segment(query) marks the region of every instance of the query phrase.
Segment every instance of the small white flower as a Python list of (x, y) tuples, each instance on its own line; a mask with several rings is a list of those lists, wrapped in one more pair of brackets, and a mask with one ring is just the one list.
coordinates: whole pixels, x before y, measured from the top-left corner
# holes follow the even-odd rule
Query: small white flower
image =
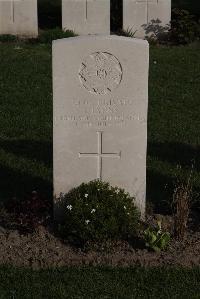
[(129, 211), (127, 214), (128, 215), (130, 215)]
[(157, 64), (157, 61), (152, 62), (155, 64)]
[(86, 220), (86, 222), (85, 220), (86, 224), (89, 224), (90, 220)]
[(124, 206), (125, 211), (126, 210), (126, 206)]
[(67, 209), (70, 210), (72, 210), (72, 205), (67, 205)]
[(91, 212), (91, 213), (95, 213), (96, 211), (96, 209), (92, 209)]
[(83, 195), (85, 196), (86, 199), (88, 196), (88, 194)]
[(115, 191), (117, 195), (118, 193), (119, 195), (120, 190), (118, 189)]

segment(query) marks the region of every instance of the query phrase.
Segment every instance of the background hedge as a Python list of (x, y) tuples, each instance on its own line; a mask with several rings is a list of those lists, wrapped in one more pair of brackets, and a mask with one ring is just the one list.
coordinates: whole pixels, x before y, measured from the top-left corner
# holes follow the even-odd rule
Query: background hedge
[(193, 14), (197, 14), (200, 15), (200, 1), (198, 0), (172, 0), (172, 7), (175, 8), (175, 7), (188, 10), (189, 11)]

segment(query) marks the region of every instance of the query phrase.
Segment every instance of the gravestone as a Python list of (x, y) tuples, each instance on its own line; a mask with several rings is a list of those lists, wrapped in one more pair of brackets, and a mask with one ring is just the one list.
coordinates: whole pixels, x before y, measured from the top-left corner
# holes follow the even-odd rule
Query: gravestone
[(169, 26), (171, 19), (171, 0), (123, 0), (123, 26), (124, 30), (130, 29), (135, 33), (134, 37), (143, 38), (148, 35), (154, 35), (154, 32), (160, 30), (160, 32), (165, 31)]
[(110, 0), (62, 0), (62, 26), (64, 30), (69, 29), (80, 35), (95, 34), (110, 34)]
[(38, 33), (38, 28), (37, 5), (37, 0), (0, 0), (0, 34), (9, 34), (22, 36), (26, 37), (37, 37)]
[(147, 118), (148, 92), (148, 42), (142, 40), (116, 36), (84, 36), (53, 41), (53, 73), (54, 107), (54, 183), (55, 215), (57, 219), (62, 213), (62, 197), (59, 193), (65, 193), (82, 183), (97, 179), (110, 182), (114, 186), (122, 187), (133, 196), (135, 196), (137, 205), (143, 214), (145, 210), (146, 168)]

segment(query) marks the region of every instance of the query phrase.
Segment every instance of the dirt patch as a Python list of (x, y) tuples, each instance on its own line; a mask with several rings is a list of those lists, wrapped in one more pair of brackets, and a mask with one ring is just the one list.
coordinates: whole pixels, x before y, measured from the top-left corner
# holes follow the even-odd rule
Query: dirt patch
[[(132, 244), (124, 241), (108, 243), (95, 246), (95, 244), (90, 244), (83, 249), (71, 246), (68, 242), (63, 240), (57, 236), (51, 222), (45, 227), (41, 225), (32, 233), (25, 227), (18, 222), (16, 224), (15, 217), (11, 214), (4, 211), (6, 210), (0, 210), (0, 264), (7, 264), (22, 267), (29, 267), (36, 269), (55, 267), (72, 266), (91, 265), (95, 266), (99, 265), (122, 266), (142, 266), (146, 267), (159, 266), (176, 266), (191, 267), (200, 265), (200, 213), (193, 214), (188, 223), (188, 231), (184, 241), (180, 242), (173, 238), (167, 250), (159, 253), (146, 250), (143, 243), (137, 241)], [(173, 217), (160, 215), (150, 215), (143, 225), (147, 226), (156, 224), (158, 220), (161, 220), (163, 229), (170, 232), (172, 235), (174, 226)]]
[(56, 237), (45, 228), (44, 227), (40, 227), (37, 232), (25, 235), (21, 234), (16, 230), (10, 230), (0, 227), (0, 264), (9, 264), (22, 267), (20, 266), (30, 267), (35, 269), (53, 267), (57, 267), (79, 265), (100, 265), (123, 266), (133, 266), (137, 265), (144, 266), (178, 266), (191, 267), (200, 265), (200, 232), (189, 232), (183, 242), (179, 242), (175, 240), (172, 240), (168, 250), (160, 253), (150, 252), (145, 249), (136, 249), (126, 242), (121, 242), (115, 243), (111, 251), (95, 251), (91, 250), (87, 252), (73, 247)]

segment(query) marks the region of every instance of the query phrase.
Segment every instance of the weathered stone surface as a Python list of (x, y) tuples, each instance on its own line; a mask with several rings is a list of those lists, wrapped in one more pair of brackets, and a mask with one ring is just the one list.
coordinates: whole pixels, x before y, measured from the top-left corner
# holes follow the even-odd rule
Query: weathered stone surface
[(80, 184), (97, 178), (123, 188), (136, 198), (136, 203), (143, 214), (145, 209), (146, 169), (147, 118), (148, 92), (148, 42), (136, 39), (113, 36), (85, 36), (54, 41), (53, 46), (53, 78), (54, 100), (54, 184), (55, 206), (55, 216), (59, 218), (60, 208), (60, 193), (66, 193), (72, 188)]
[(155, 35), (154, 33), (158, 31), (162, 32), (163, 30), (166, 31), (166, 29), (169, 25), (171, 20), (171, 0), (123, 0), (123, 26), (124, 30), (130, 29), (135, 33), (134, 37), (143, 38), (146, 36)]
[(64, 30), (69, 29), (75, 31), (78, 35), (97, 34), (110, 34), (110, 0), (62, 0), (62, 26)]
[(37, 37), (38, 33), (38, 21), (37, 4), (37, 0), (0, 0), (0, 34), (9, 34), (22, 36), (26, 37)]

